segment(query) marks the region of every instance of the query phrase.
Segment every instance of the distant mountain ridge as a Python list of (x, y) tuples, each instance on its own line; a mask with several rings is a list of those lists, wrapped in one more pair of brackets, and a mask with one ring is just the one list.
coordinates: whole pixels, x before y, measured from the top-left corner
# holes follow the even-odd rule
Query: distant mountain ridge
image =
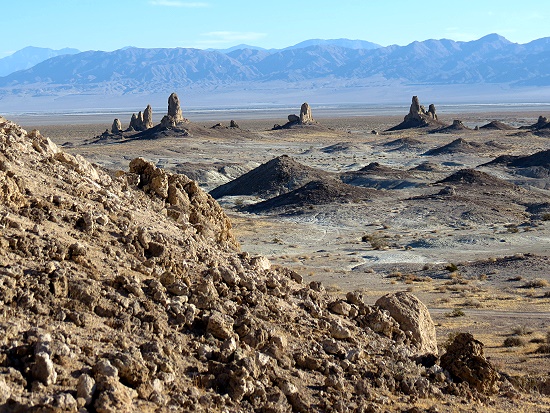
[(495, 33), (474, 41), (460, 42), (446, 39), (417, 41), (405, 46), (395, 45), (384, 47), (368, 42), (344, 39), (330, 40), (309, 40), (288, 48), (274, 51), (243, 45), (222, 51), (183, 48), (163, 49), (145, 49), (130, 47), (111, 52), (91, 51), (54, 57), (40, 63), (31, 68), (13, 73), (0, 79), (0, 95), (17, 95), (78, 93), (125, 94), (170, 91), (188, 87), (201, 88), (220, 88), (245, 82), (251, 88), (273, 84), (272, 88), (303, 81), (322, 81), (329, 85), (338, 83), (340, 87), (350, 87), (359, 82), (389, 82), (414, 85), (451, 85), (502, 84), (510, 86), (550, 86), (550, 38), (539, 39), (526, 44), (513, 43)]
[(9, 56), (0, 59), (0, 76), (5, 76), (16, 71), (21, 70), (28, 69), (41, 62), (50, 58), (61, 55), (74, 54), (80, 53), (80, 50), (71, 48), (67, 48), (56, 50), (29, 46), (16, 52)]

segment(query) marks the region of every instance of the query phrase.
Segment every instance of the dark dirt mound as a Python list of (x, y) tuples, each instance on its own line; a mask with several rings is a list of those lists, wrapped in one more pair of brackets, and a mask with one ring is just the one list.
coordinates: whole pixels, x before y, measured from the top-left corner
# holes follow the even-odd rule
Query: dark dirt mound
[(528, 156), (521, 156), (514, 159), (508, 163), (508, 166), (516, 167), (521, 168), (534, 167), (538, 166), (539, 167), (550, 168), (550, 150), (544, 150), (546, 151), (541, 151)]
[(425, 142), (409, 137), (404, 138), (400, 138), (383, 144), (384, 147), (388, 148), (389, 151), (417, 151), (422, 148)]
[(328, 172), (300, 164), (292, 158), (286, 155), (282, 155), (267, 162), (234, 180), (218, 187), (211, 191), (210, 195), (216, 199), (224, 196), (245, 195), (255, 195), (263, 197), (267, 197), (276, 196), (293, 190), (312, 180), (322, 180), (334, 176)]
[(351, 143), (352, 142), (340, 142), (342, 143), (337, 143), (320, 149), (321, 152), (328, 153), (332, 153), (349, 151), (353, 151), (360, 150), (360, 147)]
[(503, 180), (493, 176), (484, 172), (479, 171), (471, 169), (463, 169), (440, 181), (436, 182), (438, 184), (461, 184), (476, 185), (485, 186), (510, 187), (514, 185)]
[(278, 209), (302, 208), (308, 206), (319, 205), (323, 205), (331, 203), (350, 203), (369, 199), (378, 191), (346, 184), (336, 180), (328, 179), (330, 180), (317, 180), (309, 182), (303, 186), (288, 193), (280, 195), (276, 197), (247, 207), (246, 211), (254, 213), (267, 212), (271, 210)]
[(461, 138), (459, 138), (448, 144), (428, 151), (423, 154), (425, 156), (431, 156), (448, 154), (461, 153), (475, 153), (479, 151), (482, 145), (474, 142), (468, 142)]
[(480, 129), (495, 130), (515, 130), (516, 128), (499, 121), (493, 121), (489, 123), (480, 127)]
[(402, 176), (406, 176), (408, 175), (407, 171), (392, 168), (385, 165), (381, 165), (380, 163), (376, 162), (372, 162), (359, 170), (358, 172), (361, 172), (376, 175), (386, 176), (390, 175), (392, 176), (397, 174)]
[(429, 162), (424, 162), (413, 168), (409, 169), (409, 171), (434, 172), (441, 171), (442, 169), (440, 165), (435, 163)]
[(397, 147), (405, 145), (408, 145), (412, 147), (421, 145), (425, 143), (420, 140), (408, 137), (404, 138), (401, 138), (393, 140), (383, 144), (383, 146), (390, 147)]
[(514, 160), (519, 158), (519, 156), (507, 155), (502, 155), (498, 157), (489, 162), (482, 165), (481, 166), (502, 165), (507, 165)]
[(431, 133), (453, 133), (463, 131), (472, 131), (472, 129), (466, 126), (459, 120), (454, 120), (453, 124), (452, 125), (433, 130)]

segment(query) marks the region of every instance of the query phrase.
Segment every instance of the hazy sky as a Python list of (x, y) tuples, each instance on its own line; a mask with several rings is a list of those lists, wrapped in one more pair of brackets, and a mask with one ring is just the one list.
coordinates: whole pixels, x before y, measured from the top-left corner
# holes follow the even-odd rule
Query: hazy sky
[(474, 40), (491, 33), (497, 33), (514, 42), (523, 43), (542, 37), (550, 37), (550, 0), (476, 0), (444, 1), (378, 0), (300, 0), (292, 1), (204, 0), (200, 1), (164, 0), (3, 0), (2, 5), (2, 25), (3, 39), (0, 49), (0, 58), (27, 46), (55, 48), (72, 47), (82, 50), (113, 50), (127, 46), (146, 47), (167, 47), (226, 48), (242, 43), (269, 48), (283, 48), (311, 38), (344, 38), (368, 40), (385, 46), (392, 44), (405, 45), (415, 40), (437, 39), (446, 38), (463, 41)]

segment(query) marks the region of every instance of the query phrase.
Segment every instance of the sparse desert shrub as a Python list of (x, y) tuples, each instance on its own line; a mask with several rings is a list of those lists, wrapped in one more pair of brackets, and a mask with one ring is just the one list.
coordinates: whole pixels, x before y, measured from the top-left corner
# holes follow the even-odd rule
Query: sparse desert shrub
[(543, 288), (549, 286), (550, 284), (548, 280), (540, 278), (530, 280), (525, 283), (522, 287), (525, 288)]
[(457, 264), (451, 263), (444, 268), (451, 273), (457, 272), (458, 270)]
[(506, 226), (508, 234), (509, 233), (518, 233), (519, 231), (518, 227), (515, 225), (514, 224)]
[(512, 282), (520, 281), (524, 278), (520, 275), (512, 277), (511, 277), (507, 279), (507, 281)]
[(538, 354), (550, 354), (550, 344), (543, 344), (537, 348), (534, 352)]
[(364, 242), (368, 242), (371, 244), (372, 248), (376, 250), (381, 250), (386, 249), (390, 246), (389, 245), (387, 241), (381, 234), (373, 233), (374, 234), (369, 234), (363, 235), (362, 240)]
[(532, 334), (532, 331), (527, 328), (527, 326), (523, 325), (516, 325), (512, 330), (512, 334), (518, 336), (523, 336), (527, 335)]
[(471, 307), (478, 308), (482, 307), (482, 305), (480, 301), (476, 299), (470, 298), (464, 302), (464, 306), (467, 307)]
[(516, 347), (525, 346), (526, 343), (525, 340), (520, 337), (516, 336), (510, 336), (512, 337), (508, 337), (504, 340), (503, 345), (505, 347)]
[(453, 343), (455, 339), (460, 333), (458, 332), (451, 332), (449, 333), (448, 334), (447, 339), (442, 345), (443, 349), (447, 350), (449, 346)]
[(550, 213), (544, 213), (542, 216), (542, 221), (550, 221)]
[(445, 316), (448, 317), (462, 317), (466, 315), (464, 311), (460, 308), (456, 308), (450, 312), (445, 313)]

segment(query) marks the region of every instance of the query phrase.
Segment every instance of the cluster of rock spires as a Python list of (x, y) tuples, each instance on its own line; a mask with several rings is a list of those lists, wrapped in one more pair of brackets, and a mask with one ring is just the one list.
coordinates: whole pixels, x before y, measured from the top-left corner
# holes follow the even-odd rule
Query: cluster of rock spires
[[(145, 110), (137, 114), (133, 113), (128, 128), (125, 130), (123, 129), (120, 121), (118, 118), (114, 119), (111, 129), (111, 134), (119, 134), (125, 131), (145, 131), (154, 127), (153, 118), (152, 107), (148, 104)], [(183, 117), (179, 99), (176, 93), (172, 93), (168, 99), (168, 112), (162, 119), (160, 123), (160, 127), (165, 128), (175, 128), (189, 121)]]
[(288, 122), (282, 126), (277, 124), (275, 124), (273, 128), (274, 130), (281, 129), (289, 128), (296, 125), (308, 125), (316, 123), (313, 117), (310, 105), (306, 102), (301, 105), (300, 112), (300, 116), (293, 114), (288, 115)]
[(389, 129), (389, 131), (413, 128), (420, 128), (428, 126), (432, 126), (441, 125), (436, 114), (436, 109), (434, 104), (430, 104), (427, 111), (423, 105), (421, 105), (417, 96), (413, 96), (409, 112), (404, 118), (404, 121), (398, 125)]
[[(186, 411), (209, 412), (287, 412), (339, 411), (372, 412), (413, 408), (417, 401), (423, 406), (455, 406), (465, 403), (483, 403), (491, 393), (515, 394), (514, 388), (483, 356), (482, 344), (469, 335), (459, 335), (440, 360), (434, 325), (425, 306), (410, 293), (388, 294), (374, 305), (366, 305), (359, 292), (350, 292), (344, 297), (331, 296), (319, 282), (305, 283), (300, 275), (286, 268), (272, 267), (267, 259), (240, 252), (229, 220), (216, 201), (186, 176), (169, 173), (140, 158), (131, 161), (129, 172), (108, 173), (77, 155), (66, 154), (36, 130), (30, 133), (13, 123), (0, 118), (0, 412), (95, 412), (102, 413)], [(171, 111), (169, 121), (180, 119), (177, 111)]]

